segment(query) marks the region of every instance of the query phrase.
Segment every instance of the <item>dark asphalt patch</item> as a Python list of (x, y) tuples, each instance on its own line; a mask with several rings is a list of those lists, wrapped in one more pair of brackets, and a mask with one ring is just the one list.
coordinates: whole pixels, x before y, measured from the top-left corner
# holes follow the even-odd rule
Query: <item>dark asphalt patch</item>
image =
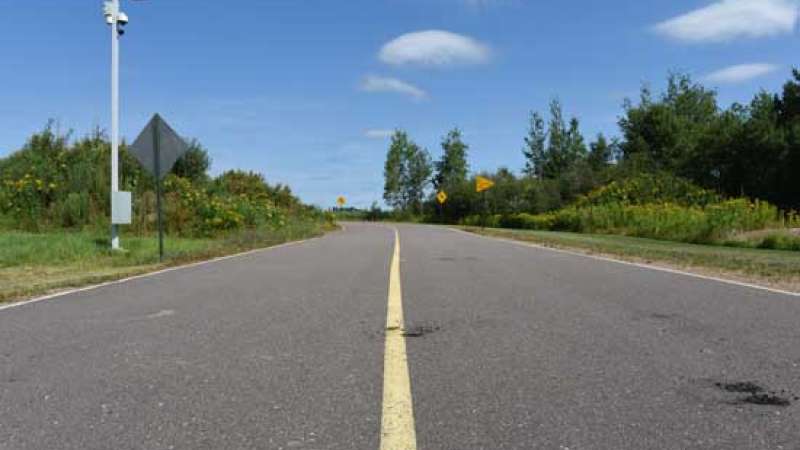
[(764, 388), (754, 383), (750, 382), (742, 382), (728, 383), (716, 382), (715, 386), (720, 389), (729, 392), (740, 393), (744, 393), (755, 394), (764, 391)]
[[(714, 386), (727, 393), (744, 394), (748, 395), (738, 398), (730, 404), (748, 404), (766, 406), (775, 406), (786, 407), (791, 405), (792, 399), (792, 395), (784, 390), (779, 392), (775, 391), (767, 391), (764, 387), (752, 382), (715, 382)], [(800, 397), (795, 396), (792, 400), (799, 401)]]
[(778, 396), (772, 393), (761, 393), (759, 394), (752, 394), (737, 401), (738, 403), (747, 404), (771, 406), (778, 406), (785, 407), (791, 405), (791, 401), (786, 398)]
[(421, 337), (438, 331), (442, 328), (438, 325), (434, 324), (413, 324), (406, 328), (403, 333), (403, 337), (414, 337), (412, 338)]

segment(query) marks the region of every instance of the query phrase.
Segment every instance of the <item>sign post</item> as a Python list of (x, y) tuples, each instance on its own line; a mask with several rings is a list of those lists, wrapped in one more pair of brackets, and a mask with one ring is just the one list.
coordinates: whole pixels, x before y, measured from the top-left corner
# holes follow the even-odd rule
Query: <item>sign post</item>
[(436, 199), (439, 205), (439, 215), (440, 223), (444, 223), (444, 207), (448, 197), (445, 191), (443, 189), (441, 192), (440, 190), (436, 196)]
[(486, 191), (487, 191), (495, 186), (495, 182), (487, 178), (480, 176), (476, 176), (476, 192), (482, 193), (483, 199), (483, 206), (484, 212), (482, 222), (482, 228), (486, 228), (486, 223), (488, 212), (488, 200), (486, 195)]
[(160, 262), (164, 257), (164, 230), (162, 204), (162, 179), (172, 168), (178, 159), (189, 150), (189, 145), (163, 120), (159, 114), (155, 114), (151, 120), (135, 141), (131, 148), (132, 153), (146, 170), (151, 171), (155, 178), (156, 190), (157, 225), (158, 226), (159, 254)]
[[(160, 176), (156, 176), (156, 192), (157, 214), (158, 237), (159, 243), (159, 260), (163, 262), (164, 251), (163, 240), (163, 227), (162, 198), (162, 185)], [(160, 129), (159, 124), (160, 120), (156, 120), (152, 123), (154, 128), (153, 133), (154, 173), (159, 174), (161, 173), (160, 162), (161, 157), (160, 146), (160, 136), (159, 138)]]

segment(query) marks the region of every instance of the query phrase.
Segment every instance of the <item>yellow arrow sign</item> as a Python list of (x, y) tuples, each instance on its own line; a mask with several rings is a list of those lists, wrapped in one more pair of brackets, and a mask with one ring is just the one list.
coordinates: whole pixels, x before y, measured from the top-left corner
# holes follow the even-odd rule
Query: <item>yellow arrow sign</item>
[(444, 191), (440, 191), (437, 195), (436, 197), (437, 201), (441, 204), (443, 204), (447, 201), (448, 197), (447, 195)]
[(476, 180), (476, 192), (482, 192), (490, 189), (495, 186), (495, 182), (491, 180), (477, 175)]
[(339, 196), (336, 201), (338, 206), (341, 207), (343, 207), (346, 203), (346, 198), (343, 196)]

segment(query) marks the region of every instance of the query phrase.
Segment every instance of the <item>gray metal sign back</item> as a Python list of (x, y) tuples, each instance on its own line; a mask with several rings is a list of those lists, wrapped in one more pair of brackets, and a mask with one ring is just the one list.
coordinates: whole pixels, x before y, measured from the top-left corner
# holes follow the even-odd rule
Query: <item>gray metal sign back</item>
[(130, 148), (131, 152), (146, 170), (150, 171), (158, 180), (168, 174), (178, 159), (189, 150), (189, 145), (161, 118), (159, 114), (155, 114), (143, 131), (139, 135)]

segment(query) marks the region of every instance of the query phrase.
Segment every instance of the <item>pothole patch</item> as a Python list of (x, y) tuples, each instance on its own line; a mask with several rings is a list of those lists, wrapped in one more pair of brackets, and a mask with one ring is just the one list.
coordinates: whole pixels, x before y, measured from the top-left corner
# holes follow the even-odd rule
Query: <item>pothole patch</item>
[(732, 394), (741, 394), (738, 398), (730, 402), (732, 404), (746, 404), (764, 406), (771, 406), (786, 407), (791, 405), (793, 401), (799, 401), (800, 397), (796, 396), (785, 390), (778, 391), (772, 390), (768, 390), (759, 384), (752, 382), (715, 382), (714, 386), (721, 391)]
[(403, 334), (404, 337), (418, 338), (438, 331), (442, 328), (437, 324), (432, 324), (412, 324), (404, 329)]

